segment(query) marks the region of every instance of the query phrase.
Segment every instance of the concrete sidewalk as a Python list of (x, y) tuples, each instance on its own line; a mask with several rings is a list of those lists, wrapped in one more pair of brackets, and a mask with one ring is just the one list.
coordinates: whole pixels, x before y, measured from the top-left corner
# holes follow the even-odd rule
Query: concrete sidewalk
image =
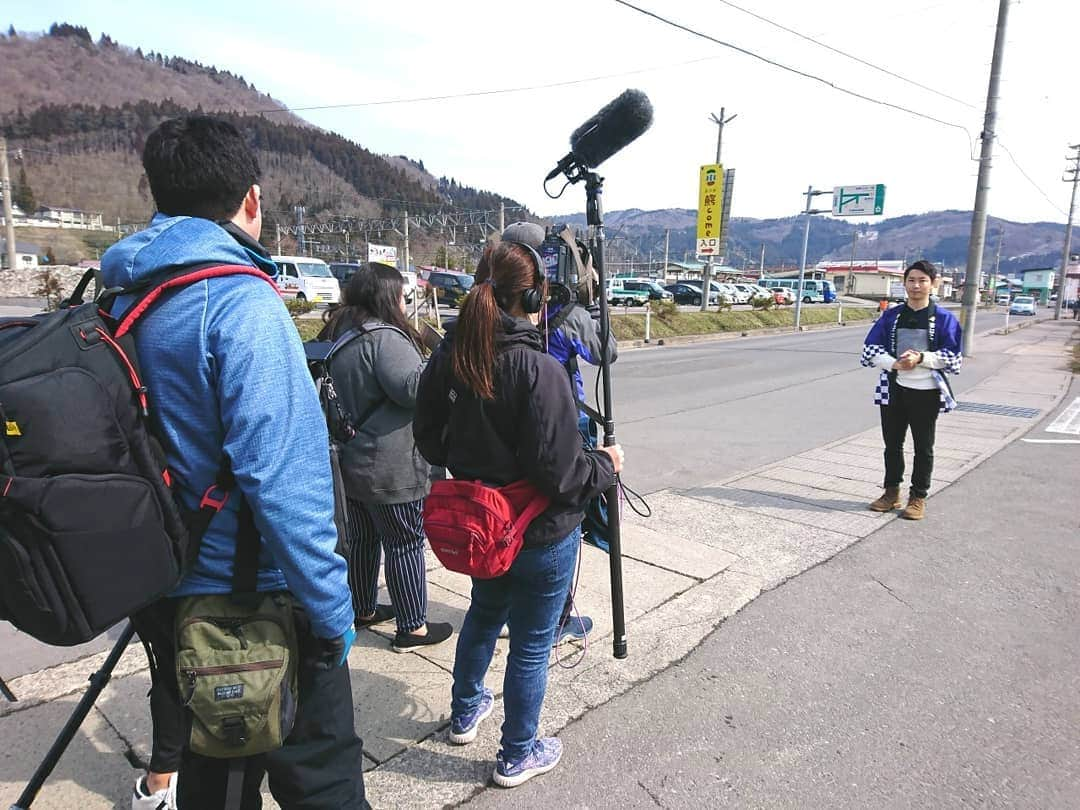
[[(873, 429), (709, 486), (650, 495), (653, 518), (645, 520), (624, 509), (623, 547), (629, 657), (621, 662), (611, 658), (607, 556), (589, 546), (583, 550), (578, 603), (597, 622), (585, 657), (579, 647), (565, 647), (554, 656), (540, 730), (548, 735), (684, 657), (715, 627), (761, 593), (822, 562), (896, 518), (866, 511), (866, 503), (880, 493), (881, 449), (879, 432)], [(472, 746), (450, 746), (446, 739), (453, 643), (403, 656), (389, 650), (389, 626), (362, 633), (351, 655), (357, 727), (364, 739), (369, 797), (376, 808), (436, 808), (460, 803), (489, 787), (501, 720), (501, 701)], [(979, 352), (1006, 357), (997, 372), (962, 396), (963, 409), (941, 418), (938, 429), (934, 493), (941, 490), (1031, 428), (1034, 417), (1056, 407), (1073, 379), (1065, 364), (1065, 348), (1075, 328), (1074, 323), (1037, 324), (1013, 335), (982, 337)], [(100, 809), (126, 806), (137, 762), (147, 759), (150, 735), (145, 656), (137, 645), (130, 648), (110, 684), (33, 807)], [(21, 701), (0, 706), (0, 807), (12, 804), (104, 654), (18, 678), (9, 684)], [(430, 559), (430, 618), (460, 624), (468, 604), (469, 580), (439, 568)], [(499, 693), (507, 646), (502, 640), (487, 684)], [(868, 409), (873, 382), (868, 370), (866, 392)], [(935, 519), (931, 496), (927, 520)]]

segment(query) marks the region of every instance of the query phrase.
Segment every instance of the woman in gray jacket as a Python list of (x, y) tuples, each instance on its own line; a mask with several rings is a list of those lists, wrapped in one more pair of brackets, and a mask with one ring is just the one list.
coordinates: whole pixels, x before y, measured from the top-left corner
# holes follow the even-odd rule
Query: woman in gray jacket
[[(335, 310), (319, 338), (334, 341), (350, 335), (331, 362), (334, 386), (356, 434), (342, 449), (342, 471), (347, 498), (349, 525), (346, 540), (349, 556), (349, 575), (358, 626), (368, 626), (396, 619), (398, 629), (391, 647), (399, 653), (448, 640), (453, 630), (449, 623), (427, 623), (427, 594), (422, 521), (423, 500), (429, 490), (429, 466), (415, 448), (412, 426), (417, 390), (424, 364), (419, 336), (406, 319), (402, 277), (394, 267), (372, 263), (355, 273), (343, 292), (342, 306)], [(380, 554), (385, 551), (385, 577), (392, 605), (376, 604)]]

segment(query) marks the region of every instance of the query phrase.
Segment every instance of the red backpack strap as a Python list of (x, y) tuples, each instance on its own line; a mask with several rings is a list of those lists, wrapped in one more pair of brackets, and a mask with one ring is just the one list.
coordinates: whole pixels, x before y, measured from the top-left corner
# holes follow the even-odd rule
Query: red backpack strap
[(272, 286), (277, 293), (278, 288), (272, 279), (263, 271), (248, 265), (216, 265), (173, 273), (141, 295), (133, 305), (122, 315), (114, 334), (115, 338), (120, 338), (129, 331), (139, 318), (169, 290), (180, 288), (210, 278), (240, 275), (250, 275), (261, 279)]

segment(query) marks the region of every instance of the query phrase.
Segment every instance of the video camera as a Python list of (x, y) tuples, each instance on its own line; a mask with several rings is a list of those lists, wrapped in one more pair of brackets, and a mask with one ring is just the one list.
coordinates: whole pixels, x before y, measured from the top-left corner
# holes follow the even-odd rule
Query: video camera
[(556, 225), (548, 228), (545, 238), (537, 251), (543, 262), (549, 290), (549, 304), (563, 306), (579, 302), (588, 304), (592, 301), (591, 285), (582, 285), (587, 281), (589, 250), (584, 241), (577, 237), (568, 225)]

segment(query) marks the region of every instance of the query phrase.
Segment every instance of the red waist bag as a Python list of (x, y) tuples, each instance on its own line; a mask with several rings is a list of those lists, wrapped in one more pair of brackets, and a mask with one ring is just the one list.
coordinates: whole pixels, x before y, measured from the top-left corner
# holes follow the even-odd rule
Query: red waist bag
[(453, 479), (434, 482), (423, 508), (424, 529), (434, 553), (447, 569), (482, 579), (494, 578), (507, 572), (522, 547), (524, 533), (531, 521), (548, 507), (550, 500), (525, 479), (499, 488), (491, 487), (475, 481)]

